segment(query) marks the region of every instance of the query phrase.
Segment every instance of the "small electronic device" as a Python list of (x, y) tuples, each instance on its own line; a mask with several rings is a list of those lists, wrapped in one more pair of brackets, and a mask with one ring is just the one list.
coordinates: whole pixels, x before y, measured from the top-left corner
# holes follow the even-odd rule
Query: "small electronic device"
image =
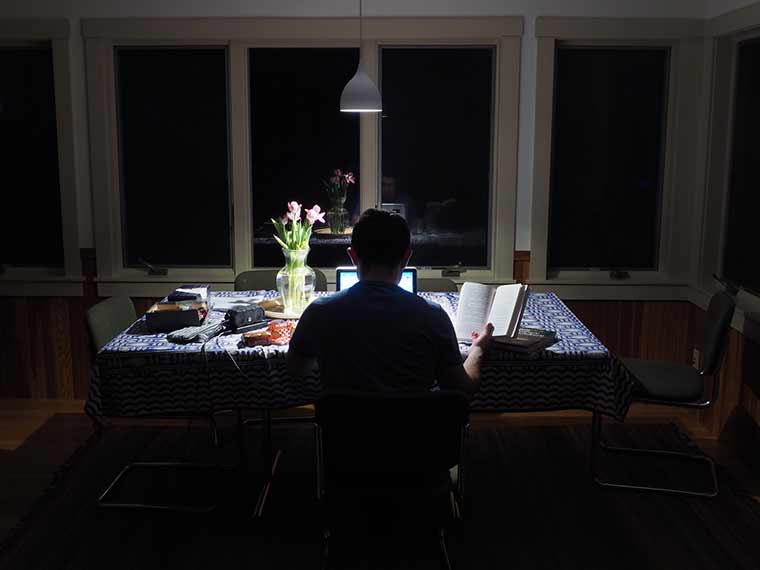
[[(358, 272), (357, 267), (340, 267), (336, 268), (336, 291), (346, 290), (359, 281)], [(407, 267), (403, 270), (399, 285), (401, 288), (412, 293), (417, 293), (417, 269), (414, 267)]]
[(225, 314), (225, 325), (228, 330), (238, 332), (249, 327), (252, 327), (266, 320), (264, 309), (259, 305), (255, 303), (250, 304), (228, 309)]

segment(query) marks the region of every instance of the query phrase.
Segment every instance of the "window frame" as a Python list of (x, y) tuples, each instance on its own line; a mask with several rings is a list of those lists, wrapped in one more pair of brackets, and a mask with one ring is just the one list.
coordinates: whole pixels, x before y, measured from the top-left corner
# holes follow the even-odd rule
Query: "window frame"
[[(706, 146), (708, 155), (702, 215), (700, 219), (703, 229), (700, 235), (699, 260), (699, 270), (696, 276), (692, 302), (705, 309), (712, 294), (721, 289), (722, 285), (713, 276), (722, 273), (724, 251), (730, 194), (730, 184), (734, 136), (735, 104), (736, 100), (738, 47), (740, 43), (749, 40), (760, 40), (760, 12), (753, 6), (736, 14), (732, 13), (714, 18), (710, 24), (716, 37), (712, 40), (708, 63), (711, 87), (711, 99), (707, 112), (710, 122), (706, 136)], [(733, 323), (734, 328), (760, 342), (757, 319), (760, 314), (760, 296), (742, 289), (737, 296), (737, 308)]]
[[(448, 40), (444, 42), (436, 39), (377, 42), (377, 62), (374, 76), (380, 87), (381, 78), (382, 48), (407, 48), (488, 48), (492, 50), (492, 81), (491, 92), (492, 100), (491, 111), (489, 193), (488, 199), (489, 209), (489, 230), (487, 238), (487, 267), (465, 267), (461, 277), (465, 280), (476, 280), (480, 282), (513, 282), (512, 270), (514, 251), (514, 226), (510, 235), (506, 235), (498, 226), (498, 219), (514, 219), (515, 211), (498, 211), (499, 206), (504, 208), (505, 204), (497, 202), (497, 178), (499, 160), (504, 157), (498, 153), (497, 136), (500, 116), (498, 110), (501, 102), (499, 86), (501, 58), (498, 40), (489, 40), (477, 42), (465, 40)], [(377, 172), (375, 204), (382, 203), (382, 134), (381, 123), (377, 120)], [(445, 270), (439, 267), (418, 266), (418, 276), (425, 278), (439, 278)], [(516, 192), (511, 204), (515, 204)]]
[[(169, 19), (86, 19), (81, 22), (86, 54), (96, 246), (98, 253), (98, 290), (100, 294), (143, 294), (162, 295), (173, 286), (188, 282), (205, 282), (218, 289), (231, 289), (236, 274), (255, 267), (252, 244), (251, 175), (248, 49), (266, 47), (359, 47), (359, 19), (353, 18), (223, 18)], [(113, 47), (124, 45), (210, 45), (227, 46), (228, 56), (231, 206), (233, 261), (231, 269), (195, 268), (169, 268), (166, 276), (148, 276), (144, 270), (123, 268), (118, 177), (118, 164)], [(521, 39), (523, 31), (523, 17), (495, 17), (409, 18), (364, 18), (361, 48), (369, 76), (378, 81), (380, 45), (491, 45), (495, 47), (490, 248), (490, 270), (468, 270), (455, 280), (473, 279), (497, 283), (512, 283), (516, 199)], [(379, 170), (379, 117), (364, 113), (360, 119), (361, 210), (378, 205), (380, 196)], [(422, 269), (421, 277), (441, 276), (442, 270)], [(329, 282), (334, 284), (335, 270), (325, 270)]]
[[(536, 103), (531, 226), (531, 261), (529, 282), (539, 290), (560, 291), (569, 298), (595, 296), (602, 298), (653, 295), (657, 298), (683, 298), (695, 260), (689, 253), (689, 233), (694, 228), (690, 216), (694, 198), (689, 190), (699, 183), (699, 175), (688, 171), (699, 151), (694, 117), (700, 113), (699, 105), (685, 100), (693, 86), (701, 87), (703, 26), (700, 20), (656, 20), (538, 17), (536, 24), (537, 52), (536, 83)], [(548, 245), (556, 50), (559, 45), (598, 47), (669, 48), (669, 60), (665, 130), (659, 212), (658, 258), (656, 270), (631, 270), (627, 279), (614, 279), (608, 270), (561, 270), (550, 273), (548, 269)]]
[(81, 296), (83, 292), (83, 282), (81, 262), (79, 224), (77, 207), (79, 194), (83, 191), (82, 171), (87, 169), (79, 160), (75, 142), (71, 66), (70, 25), (67, 19), (1, 19), (0, 24), (0, 46), (18, 46), (48, 44), (52, 50), (59, 178), (59, 190), (61, 197), (61, 210), (63, 254), (63, 267), (5, 267), (0, 276), (0, 295), (27, 296)]

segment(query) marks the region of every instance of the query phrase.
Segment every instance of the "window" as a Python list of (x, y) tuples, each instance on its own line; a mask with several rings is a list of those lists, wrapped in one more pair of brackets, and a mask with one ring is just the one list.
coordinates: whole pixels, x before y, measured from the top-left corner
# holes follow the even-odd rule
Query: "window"
[(494, 55), (492, 47), (383, 47), (381, 54), (383, 108), (381, 128), (381, 195), (386, 208), (400, 210), (405, 216), (412, 232), (413, 261), (415, 265), (489, 267), (489, 232), (491, 175)]
[(227, 71), (226, 48), (212, 47), (175, 48), (171, 47), (119, 47), (115, 52), (117, 84), (124, 265), (128, 267), (140, 266), (142, 260), (158, 265), (177, 266), (231, 267), (231, 235), (228, 160)]
[(658, 266), (659, 226), (663, 175), (669, 53), (668, 48), (586, 47), (559, 45), (555, 57), (555, 80), (549, 222), (548, 270), (578, 269), (656, 270)]
[(757, 134), (760, 129), (760, 110), (757, 103), (760, 96), (760, 40), (756, 39), (739, 43), (737, 47), (735, 101), (733, 127), (733, 137), (728, 208), (726, 218), (723, 257), (723, 273), (725, 277), (760, 295), (760, 267), (757, 262), (757, 213), (760, 209), (760, 194), (757, 189), (760, 184), (760, 147), (757, 143)]
[[(335, 169), (355, 173), (356, 184), (349, 188), (345, 205), (352, 223), (360, 214), (359, 191), (361, 176), (359, 169), (359, 117), (355, 114), (339, 112), (339, 101), (342, 90), (355, 71), (359, 55), (358, 48), (254, 48), (249, 50), (250, 79), (253, 240), (253, 260), (256, 267), (276, 267), (284, 264), (280, 248), (272, 237), (274, 229), (269, 220), (284, 215), (288, 201), (294, 200), (309, 208), (316, 204), (326, 211), (330, 205), (322, 180), (327, 180)], [(316, 224), (308, 263), (319, 268), (350, 264), (346, 251), (351, 237), (330, 234), (325, 225)]]
[[(24, 224), (0, 223), (0, 242), (4, 244), (0, 265), (32, 267), (64, 267), (64, 257), (57, 138), (52, 49), (49, 44), (30, 46), (0, 48), (0, 152), (3, 167), (0, 172), (4, 211), (24, 216)], [(23, 227), (23, 236), (17, 233), (19, 227)]]
[[(203, 282), (226, 288), (244, 270), (282, 267), (284, 260), (269, 220), (284, 214), (289, 200), (330, 210), (330, 197), (323, 184), (338, 169), (355, 175), (346, 200), (348, 230), (334, 236), (327, 225), (319, 224), (310, 244), (309, 265), (324, 269), (329, 281), (335, 277), (330, 268), (349, 263), (350, 228), (362, 210), (383, 203), (382, 178), (395, 178), (400, 191), (410, 193), (408, 216), (416, 216), (414, 261), (426, 277), (440, 276), (440, 270), (424, 266), (469, 265), (467, 279), (511, 281), (513, 264), (520, 51), (523, 23), (520, 17), (459, 18), (378, 20), (361, 42), (367, 73), (388, 90), (387, 105), (408, 122), (383, 134), (381, 115), (339, 113), (340, 93), (355, 72), (359, 57), (355, 20), (336, 18), (296, 19), (289, 18), (85, 19), (80, 27), (85, 44), (89, 153), (95, 243), (97, 250), (98, 291), (102, 295), (162, 296), (169, 284)], [(413, 90), (424, 94), (428, 82), (435, 82), (435, 96), (445, 101), (447, 114), (434, 117), (420, 96), (410, 94), (422, 121), (419, 144), (410, 147), (402, 137), (415, 135), (407, 109), (397, 106)], [(381, 80), (384, 48), (411, 56), (410, 63), (386, 61), (387, 79)], [(139, 260), (168, 268), (166, 277), (147, 275)], [(431, 237), (420, 234), (435, 226), (439, 230)], [(425, 132), (429, 124), (438, 127), (431, 137)], [(419, 178), (416, 165), (429, 173)]]

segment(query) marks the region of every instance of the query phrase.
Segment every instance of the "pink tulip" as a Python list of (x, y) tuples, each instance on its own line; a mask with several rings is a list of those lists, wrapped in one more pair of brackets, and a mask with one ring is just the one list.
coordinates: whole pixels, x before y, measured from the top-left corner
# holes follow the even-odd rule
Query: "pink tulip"
[(329, 180), (331, 184), (336, 185), (340, 184), (340, 177), (338, 176), (333, 176), (335, 177), (331, 177)]
[(342, 173), (340, 169), (335, 169), (334, 171), (334, 175), (340, 177)]
[(286, 214), (287, 218), (293, 221), (300, 220), (301, 212), (302, 205), (294, 201), (288, 202), (288, 213)]
[(318, 221), (325, 223), (324, 217), (326, 212), (321, 212), (321, 208), (317, 205), (314, 205), (312, 209), (306, 209), (306, 217), (309, 223), (313, 226), (316, 221)]
[(355, 181), (353, 173), (350, 172), (345, 175), (345, 177), (346, 183), (351, 184), (355, 183)]

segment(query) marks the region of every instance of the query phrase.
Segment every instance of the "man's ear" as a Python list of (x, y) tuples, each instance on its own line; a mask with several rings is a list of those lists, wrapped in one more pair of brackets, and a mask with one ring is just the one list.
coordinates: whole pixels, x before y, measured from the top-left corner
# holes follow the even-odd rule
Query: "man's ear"
[(403, 259), (404, 261), (402, 265), (402, 268), (407, 266), (408, 265), (413, 252), (411, 248), (407, 246)]
[(358, 258), (355, 251), (350, 245), (347, 249), (347, 253), (353, 264), (353, 265), (358, 267)]

